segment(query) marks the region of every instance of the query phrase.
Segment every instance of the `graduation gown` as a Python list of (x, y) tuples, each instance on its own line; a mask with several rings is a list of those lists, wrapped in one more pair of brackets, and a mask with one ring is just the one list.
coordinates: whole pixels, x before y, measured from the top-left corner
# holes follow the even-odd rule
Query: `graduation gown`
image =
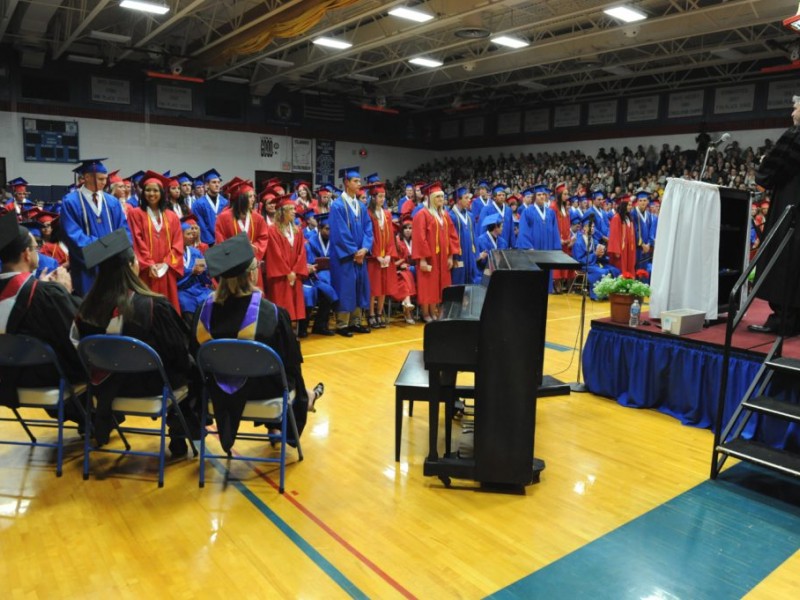
[[(305, 239), (300, 230), (295, 230), (292, 242), (276, 226), (268, 228), (269, 248), (266, 264), (267, 283), (266, 281), (267, 296), (270, 301), (287, 310), (292, 321), (304, 319), (306, 315), (303, 291), (303, 282), (308, 276), (308, 266), (305, 245)], [(293, 271), (297, 276), (294, 285), (290, 285), (287, 277)]]
[(480, 224), (481, 214), (484, 208), (488, 206), (492, 201), (488, 197), (485, 203), (480, 196), (475, 196), (472, 200), (470, 211), (473, 218), (473, 222), (475, 235), (476, 239), (483, 233), (480, 229)]
[(354, 254), (361, 249), (371, 250), (373, 243), (372, 222), (363, 206), (357, 202), (357, 211), (353, 210), (343, 196), (332, 202), (329, 220), (330, 228), (330, 264), (331, 282), (339, 297), (338, 312), (352, 312), (357, 308), (368, 309), (370, 301), (370, 291), (366, 263), (366, 259), (360, 266), (354, 262)]
[(618, 213), (611, 221), (609, 231), (609, 240), (607, 249), (611, 264), (623, 273), (634, 275), (636, 270), (636, 239), (633, 223), (624, 224)]
[[(477, 252), (479, 257), (484, 252), (491, 253), (491, 250), (496, 249), (507, 249), (508, 247), (505, 240), (501, 237), (495, 238), (486, 230), (478, 239), (478, 243)], [(486, 268), (488, 261), (488, 257), (485, 259), (477, 259), (477, 264), (481, 273)]]
[[(394, 242), (394, 229), (390, 211), (381, 208), (383, 215), (383, 226), (379, 222), (378, 218), (372, 211), (368, 211), (371, 220), (373, 232), (373, 244), (370, 252), (367, 256), (367, 269), (370, 286), (370, 292), (372, 296), (391, 296), (395, 293), (396, 279), (396, 268), (394, 262), (397, 254)], [(383, 268), (379, 265), (378, 257), (390, 257), (388, 267)]]
[(182, 314), (193, 314), (202, 303), (206, 300), (213, 290), (213, 283), (206, 270), (199, 274), (193, 274), (192, 272), (197, 260), (204, 258), (199, 249), (190, 246), (184, 250), (183, 260), (184, 270), (184, 274), (177, 282), (179, 303)]
[[(245, 223), (247, 236), (253, 248), (255, 257), (259, 264), (258, 273), (258, 287), (265, 291), (264, 270), (264, 264), (268, 251), (269, 238), (268, 227), (262, 216), (255, 211), (251, 211), (249, 222)], [(215, 242), (219, 243), (237, 235), (243, 231), (242, 225), (234, 216), (232, 210), (228, 209), (218, 215), (215, 227)]]
[(467, 211), (461, 212), (455, 206), (450, 212), (452, 221), (454, 225), (460, 241), (460, 253), (453, 259), (464, 264), (462, 266), (453, 268), (451, 275), (453, 285), (472, 284), (480, 281), (481, 274), (477, 267), (476, 256), (477, 247), (475, 242), (476, 238), (474, 220), (471, 213)]
[[(636, 268), (640, 268), (650, 270), (652, 266), (653, 247), (655, 235), (653, 228), (653, 221), (652, 214), (646, 210), (644, 214), (639, 213), (638, 208), (634, 208), (630, 213), (630, 217), (633, 223), (636, 245)], [(648, 244), (650, 248), (649, 252), (645, 253), (642, 249), (643, 244)], [(635, 272), (632, 269), (631, 273)]]
[(41, 248), (41, 253), (54, 259), (58, 262), (59, 266), (67, 265), (68, 267), (69, 259), (68, 250), (65, 244), (56, 242), (44, 242)]
[(515, 247), (516, 236), (514, 230), (514, 225), (513, 212), (509, 206), (505, 204), (502, 206), (502, 210), (498, 207), (494, 201), (490, 201), (481, 211), (477, 225), (480, 229), (480, 224), (486, 216), (500, 213), (503, 218), (503, 229), (501, 235), (509, 248)]
[[(570, 240), (572, 235), (571, 226), (571, 219), (569, 211), (565, 206), (563, 210), (558, 208), (554, 210), (560, 241), (560, 247), (563, 252), (568, 255), (572, 255), (572, 250), (568, 243), (563, 240)], [(572, 279), (574, 271), (567, 269), (555, 269), (552, 276), (556, 279)]]
[(124, 228), (130, 237), (128, 223), (118, 200), (105, 192), (97, 192), (101, 199), (99, 213), (95, 212), (91, 199), (86, 199), (81, 192), (82, 188), (66, 195), (63, 200), (60, 215), (62, 229), (70, 257), (70, 274), (72, 279), (73, 293), (84, 297), (91, 287), (96, 276), (96, 270), (87, 271), (84, 265), (82, 249), (93, 242), (119, 228)]
[(218, 194), (217, 198), (216, 207), (211, 201), (207, 195), (200, 198), (192, 205), (192, 211), (197, 221), (200, 228), (200, 237), (202, 242), (211, 245), (215, 244), (216, 226), (216, 221), (218, 217), (229, 204), (228, 200), (221, 194)]
[(412, 243), (406, 243), (399, 234), (396, 238), (397, 259), (396, 263), (396, 269), (397, 283), (395, 293), (393, 297), (396, 301), (401, 301), (407, 297), (415, 296), (417, 292), (416, 287), (416, 269), (412, 255)]
[[(320, 294), (326, 298), (332, 303), (338, 301), (338, 296), (331, 284), (330, 273), (328, 268), (323, 270), (317, 270), (314, 274), (310, 274), (307, 283), (313, 286), (316, 291), (318, 298)], [(325, 257), (329, 257), (330, 243), (323, 244), (318, 232), (315, 236), (306, 240), (306, 251), (308, 264), (314, 264), (317, 258)]]
[(548, 207), (541, 207), (545, 215), (543, 220), (539, 207), (531, 204), (524, 212), (521, 219), (519, 237), (515, 247), (522, 249), (549, 250), (562, 250), (562, 245), (555, 213)]
[[(309, 401), (301, 367), (303, 360), (299, 344), (294, 334), (289, 314), (286, 310), (261, 297), (258, 303), (257, 318), (253, 334), (248, 338), (268, 345), (278, 354), (284, 365), (289, 390), (296, 392), (292, 407), (299, 435), (303, 432), (307, 419)], [(274, 378), (248, 378), (239, 389), (230, 395), (221, 389), (214, 378), (205, 382), (214, 407), (214, 416), (223, 449), (227, 451), (234, 445), (246, 399), (279, 397), (282, 393), (282, 383)], [(211, 297), (207, 301), (210, 305), (210, 326), (198, 338), (201, 309), (195, 315), (191, 349), (194, 356), (207, 335), (214, 339), (234, 339), (239, 337), (244, 319), (252, 300), (252, 296), (229, 297), (223, 305), (214, 304)]]
[[(120, 329), (118, 319), (111, 319), (115, 307), (109, 307), (108, 321), (98, 324), (88, 323), (77, 317), (73, 334), (78, 340), (90, 335), (115, 333), (136, 338), (150, 345), (161, 358), (165, 372), (173, 390), (186, 385), (189, 381), (191, 365), (188, 350), (188, 327), (166, 298), (133, 293), (130, 298), (133, 309), (131, 319), (122, 318)], [(122, 393), (128, 397), (141, 397), (161, 394), (163, 382), (157, 371), (148, 373), (118, 374), (103, 378), (101, 373), (92, 374), (98, 399), (97, 411), (94, 418), (95, 438), (99, 444), (106, 443), (112, 428), (111, 411), (111, 400)]]
[[(183, 256), (184, 248), (182, 231), (180, 221), (174, 212), (167, 210), (161, 214), (162, 221), (161, 230), (157, 230), (146, 210), (136, 209), (129, 212), (129, 223), (133, 239), (133, 248), (140, 266), (139, 277), (149, 289), (165, 296), (170, 302), (178, 313), (181, 313), (177, 282), (184, 274)], [(150, 272), (150, 267), (159, 263), (165, 263), (169, 267), (163, 277), (154, 277)]]
[[(443, 289), (451, 284), (451, 275), (448, 266), (448, 258), (460, 252), (460, 244), (456, 230), (446, 210), (441, 210), (441, 221), (435, 217), (428, 208), (417, 213), (412, 222), (412, 256), (415, 260), (420, 261), (417, 271), (417, 299), (420, 304), (436, 304), (441, 302)], [(421, 259), (425, 259), (432, 269), (429, 273), (421, 268)]]
[[(71, 342), (69, 336), (70, 327), (80, 304), (80, 299), (72, 295), (61, 285), (54, 282), (37, 281), (31, 274), (4, 274), (0, 279), (0, 310), (0, 320), (0, 333), (21, 334), (32, 336), (48, 344), (53, 348), (66, 377), (72, 383), (83, 381), (85, 377), (75, 346)], [(6, 369), (0, 367), (0, 404), (7, 406), (18, 406), (16, 387), (49, 387), (58, 385), (59, 377), (56, 369), (48, 367)], [(14, 277), (20, 278), (12, 283)]]
[(588, 285), (589, 295), (591, 299), (598, 300), (593, 290), (594, 284), (607, 274), (614, 276), (619, 275), (619, 271), (615, 268), (604, 265), (598, 259), (596, 253), (597, 244), (593, 238), (587, 240), (587, 236), (580, 232), (576, 237), (573, 247), (573, 258), (580, 263), (580, 270), (586, 270), (588, 281)]

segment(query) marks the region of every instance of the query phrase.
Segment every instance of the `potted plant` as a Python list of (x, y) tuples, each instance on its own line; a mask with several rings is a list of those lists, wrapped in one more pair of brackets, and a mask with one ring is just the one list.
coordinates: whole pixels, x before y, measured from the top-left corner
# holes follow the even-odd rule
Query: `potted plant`
[[(630, 312), (630, 307), (635, 299), (642, 303), (644, 299), (650, 295), (650, 285), (636, 278), (633, 274), (626, 272), (617, 277), (606, 275), (594, 285), (593, 290), (598, 299), (609, 298), (611, 305), (611, 320), (620, 323), (628, 323)], [(648, 275), (646, 271), (641, 270), (636, 274), (642, 277)]]

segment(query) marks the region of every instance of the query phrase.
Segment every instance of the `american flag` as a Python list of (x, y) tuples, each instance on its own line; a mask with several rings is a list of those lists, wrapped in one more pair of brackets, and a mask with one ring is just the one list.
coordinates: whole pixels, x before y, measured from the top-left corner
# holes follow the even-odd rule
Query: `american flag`
[(339, 96), (330, 94), (304, 95), (304, 114), (305, 118), (310, 119), (328, 121), (344, 121), (345, 117), (345, 110), (344, 105)]

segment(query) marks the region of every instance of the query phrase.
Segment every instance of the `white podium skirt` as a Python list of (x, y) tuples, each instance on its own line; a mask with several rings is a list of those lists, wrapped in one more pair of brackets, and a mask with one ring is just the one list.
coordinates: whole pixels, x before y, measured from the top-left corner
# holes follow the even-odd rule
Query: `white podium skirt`
[(655, 244), (651, 277), (650, 317), (657, 318), (664, 311), (688, 308), (706, 312), (706, 319), (717, 319), (719, 278), (720, 208), (720, 196), (718, 186), (701, 182), (669, 178), (662, 202)]

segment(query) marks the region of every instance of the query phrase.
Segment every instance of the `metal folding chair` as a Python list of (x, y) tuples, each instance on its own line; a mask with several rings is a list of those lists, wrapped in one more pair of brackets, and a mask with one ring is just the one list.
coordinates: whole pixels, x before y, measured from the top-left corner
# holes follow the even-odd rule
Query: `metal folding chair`
[[(19, 368), (53, 366), (59, 374), (59, 387), (25, 388), (16, 387), (19, 401), (19, 408), (38, 408), (58, 412), (55, 419), (41, 419), (25, 418), (16, 407), (7, 406), (15, 418), (3, 417), (0, 421), (16, 421), (22, 426), (30, 441), (0, 440), (0, 444), (55, 448), (57, 453), (56, 473), (59, 478), (62, 474), (64, 448), (63, 437), (64, 429), (77, 429), (77, 426), (64, 425), (65, 402), (74, 402), (79, 409), (78, 396), (85, 392), (86, 388), (84, 384), (72, 386), (65, 377), (54, 350), (47, 344), (31, 336), (16, 334), (0, 334), (0, 367)], [(31, 432), (31, 427), (58, 429), (56, 442), (42, 442)]]
[[(260, 342), (244, 340), (221, 339), (210, 341), (202, 345), (197, 354), (197, 362), (203, 377), (204, 386), (201, 423), (205, 423), (209, 408), (213, 409), (208, 391), (208, 383), (212, 378), (235, 379), (259, 377), (274, 377), (280, 380), (283, 391), (280, 397), (247, 399), (242, 416), (242, 421), (265, 423), (267, 433), (237, 433), (236, 439), (273, 442), (280, 441), (280, 458), (268, 458), (243, 455), (235, 456), (230, 452), (226, 454), (212, 454), (208, 452), (205, 439), (209, 431), (203, 428), (200, 446), (200, 488), (205, 486), (205, 458), (218, 458), (280, 464), (279, 492), (284, 493), (287, 437), (287, 426), (290, 427), (297, 445), (299, 460), (304, 460), (294, 415), (291, 409), (294, 393), (290, 394), (282, 360), (273, 349)], [(270, 425), (280, 427), (280, 435), (268, 433)]]
[[(142, 416), (159, 419), (159, 429), (114, 425), (124, 445), (124, 450), (102, 447), (92, 447), (89, 435), (85, 435), (83, 478), (88, 480), (90, 453), (101, 452), (125, 455), (150, 456), (158, 458), (158, 486), (163, 488), (165, 459), (168, 410), (173, 407), (195, 457), (198, 453), (191, 439), (187, 425), (178, 405), (188, 396), (188, 385), (173, 391), (166, 374), (161, 359), (153, 348), (140, 340), (128, 336), (110, 335), (93, 335), (82, 339), (78, 346), (78, 354), (90, 380), (92, 371), (99, 370), (112, 374), (142, 374), (158, 372), (162, 381), (162, 393), (154, 396), (134, 397), (116, 396), (111, 403), (111, 412), (135, 416)], [(125, 433), (160, 436), (159, 452), (133, 451), (127, 440)], [(86, 422), (88, 431), (95, 400), (94, 386), (90, 383), (86, 404)]]

